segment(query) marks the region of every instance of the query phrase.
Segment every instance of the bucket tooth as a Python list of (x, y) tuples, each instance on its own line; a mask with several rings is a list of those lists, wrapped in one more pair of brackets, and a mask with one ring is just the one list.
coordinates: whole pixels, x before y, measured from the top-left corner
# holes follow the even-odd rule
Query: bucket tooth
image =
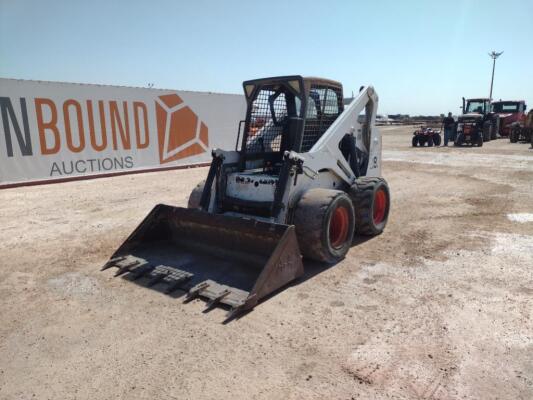
[(117, 263), (126, 259), (126, 256), (119, 256), (121, 257), (116, 257), (109, 260), (101, 269), (101, 271), (103, 271), (114, 266)]
[(222, 300), (232, 292), (227, 288), (216, 294), (214, 298), (209, 301), (206, 305), (206, 310), (204, 311), (207, 311), (211, 309)]
[(209, 282), (202, 282), (190, 289), (186, 297), (186, 301), (189, 301), (199, 296), (200, 292), (205, 289), (209, 286)]
[(137, 260), (123, 266), (119, 266), (119, 268), (117, 272), (116, 272), (114, 276), (116, 277), (121, 275), (131, 270), (131, 268), (138, 266), (140, 263), (141, 262)]

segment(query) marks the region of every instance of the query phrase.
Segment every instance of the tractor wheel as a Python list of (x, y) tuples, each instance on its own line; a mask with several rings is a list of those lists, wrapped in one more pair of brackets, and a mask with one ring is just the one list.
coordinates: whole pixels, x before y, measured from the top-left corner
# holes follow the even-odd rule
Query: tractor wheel
[(192, 209), (190, 208), (199, 209), (200, 207), (200, 202), (204, 188), (206, 181), (202, 180), (192, 191), (189, 197), (188, 204), (187, 208)]
[(382, 233), (387, 223), (390, 207), (390, 194), (388, 186), (385, 180), (381, 178), (367, 177), (356, 179), (349, 192), (354, 204), (356, 227), (357, 234), (374, 236)]
[(418, 137), (418, 142), (420, 147), (423, 147), (426, 143), (426, 138), (422, 135)]
[[(478, 147), (482, 147), (483, 145), (483, 141), (484, 139), (482, 134), (480, 133), (478, 133), (478, 136), (476, 142), (475, 140), (475, 145)], [(474, 145), (474, 141), (472, 144)]]
[(427, 139), (427, 143), (428, 147), (433, 147), (434, 143), (433, 141), (433, 137), (432, 136), (428, 136)]
[(490, 139), (492, 140), (496, 140), (498, 136), (500, 124), (500, 119), (498, 118), (496, 118), (491, 125)]
[(435, 145), (436, 146), (440, 146), (441, 144), (441, 136), (438, 134), (434, 134), (433, 137), (433, 141)]
[(490, 140), (496, 140), (498, 137), (498, 132), (496, 127), (493, 127), (490, 132)]
[(530, 142), (533, 148), (533, 128), (524, 128), (524, 135), (526, 143)]
[(334, 263), (344, 258), (352, 243), (354, 233), (355, 221), (354, 209), (351, 199), (344, 191), (317, 188), (308, 190), (299, 201), (296, 207), (294, 221), (300, 249), (304, 257), (321, 262)]
[(510, 143), (516, 143), (518, 142), (519, 132), (519, 128), (516, 128), (516, 127), (512, 129), (509, 135)]
[(459, 133), (456, 138), (454, 142), (454, 146), (462, 146), (464, 142), (464, 135), (463, 133)]
[(482, 133), (482, 137), (483, 141), (487, 142), (490, 141), (491, 137), (492, 124), (490, 122), (486, 122), (483, 126)]
[(412, 139), (412, 145), (413, 147), (417, 147), (419, 142), (418, 139), (418, 138), (415, 134)]

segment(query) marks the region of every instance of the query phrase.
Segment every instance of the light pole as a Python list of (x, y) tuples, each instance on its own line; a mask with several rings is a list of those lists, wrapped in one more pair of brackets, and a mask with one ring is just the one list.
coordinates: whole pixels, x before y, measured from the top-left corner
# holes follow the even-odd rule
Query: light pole
[(492, 100), (493, 83), (494, 79), (495, 63), (497, 58), (502, 54), (503, 54), (503, 51), (498, 53), (499, 52), (492, 51), (489, 55), (493, 60), (493, 65), (491, 82), (489, 99), (490, 99), (491, 102)]

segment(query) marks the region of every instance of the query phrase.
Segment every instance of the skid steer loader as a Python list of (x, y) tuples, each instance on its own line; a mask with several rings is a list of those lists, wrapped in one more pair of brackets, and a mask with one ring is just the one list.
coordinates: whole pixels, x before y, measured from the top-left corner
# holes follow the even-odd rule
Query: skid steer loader
[(381, 177), (381, 137), (374, 125), (379, 98), (372, 87), (363, 88), (345, 109), (341, 84), (330, 80), (297, 76), (285, 76), (246, 81), (242, 84), (248, 107), (242, 135), (238, 131), (236, 149), (232, 151), (213, 149), (212, 162), (206, 179), (192, 191), (187, 208), (158, 204), (113, 255), (103, 269), (118, 267), (116, 275), (126, 274), (132, 281), (144, 277), (148, 286), (163, 283), (167, 293), (180, 289), (187, 293), (186, 301), (198, 296), (208, 299), (208, 309), (219, 303), (230, 306), (230, 316), (254, 307), (260, 300), (303, 274), (302, 257), (332, 264), (342, 259), (350, 248), (354, 234), (376, 235), (382, 232), (387, 222), (390, 202), (388, 185)]

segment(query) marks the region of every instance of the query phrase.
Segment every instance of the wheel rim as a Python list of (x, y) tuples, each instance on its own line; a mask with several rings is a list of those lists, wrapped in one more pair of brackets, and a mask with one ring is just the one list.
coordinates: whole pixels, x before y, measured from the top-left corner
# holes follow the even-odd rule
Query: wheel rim
[(344, 244), (346, 240), (348, 235), (349, 225), (349, 213), (346, 207), (340, 206), (335, 209), (333, 213), (330, 221), (329, 232), (330, 242), (332, 247), (336, 248), (340, 248)]
[(374, 224), (378, 224), (382, 223), (385, 218), (386, 211), (387, 207), (387, 199), (386, 194), (384, 189), (379, 189), (375, 194), (374, 198), (373, 217)]

